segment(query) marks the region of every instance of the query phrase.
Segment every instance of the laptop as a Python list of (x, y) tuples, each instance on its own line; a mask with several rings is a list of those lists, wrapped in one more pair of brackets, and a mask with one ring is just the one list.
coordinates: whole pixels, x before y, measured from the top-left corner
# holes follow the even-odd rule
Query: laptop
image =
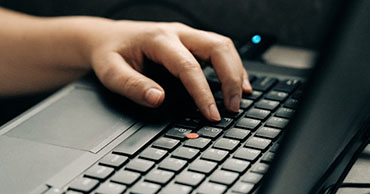
[[(9, 194), (40, 193), (44, 194), (57, 193), (176, 193), (256, 193), (269, 194), (334, 193), (337, 189), (362, 148), (367, 144), (369, 136), (370, 96), (370, 57), (369, 53), (370, 2), (365, 0), (343, 1), (313, 71), (307, 71), (271, 66), (245, 61), (255, 91), (250, 95), (244, 95), (239, 113), (222, 112), (222, 121), (218, 123), (209, 123), (202, 118), (184, 91), (174, 82), (164, 79), (169, 85), (169, 97), (175, 101), (168, 101), (161, 109), (152, 110), (143, 108), (109, 92), (94, 79), (88, 78), (72, 83), (5, 125), (0, 129), (0, 193)], [(216, 80), (212, 85), (216, 101), (222, 101)], [(204, 72), (212, 83), (214, 77), (211, 69)]]

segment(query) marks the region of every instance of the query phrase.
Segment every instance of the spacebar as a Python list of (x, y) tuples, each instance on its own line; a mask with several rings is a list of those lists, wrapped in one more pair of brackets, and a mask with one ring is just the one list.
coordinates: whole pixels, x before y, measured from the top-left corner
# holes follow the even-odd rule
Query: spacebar
[(125, 155), (129, 156), (133, 156), (134, 155), (157, 135), (162, 132), (167, 125), (167, 123), (161, 123), (163, 124), (155, 125), (146, 125), (143, 127), (139, 129), (133, 134), (126, 139), (113, 149), (113, 153)]

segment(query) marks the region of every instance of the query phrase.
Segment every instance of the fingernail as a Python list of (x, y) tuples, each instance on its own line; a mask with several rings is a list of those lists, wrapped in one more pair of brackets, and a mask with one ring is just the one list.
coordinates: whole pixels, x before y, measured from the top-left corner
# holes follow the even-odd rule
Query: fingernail
[(153, 88), (152, 88), (148, 90), (147, 91), (145, 95), (145, 98), (148, 103), (155, 106), (158, 105), (159, 101), (163, 94), (163, 92), (157, 89)]
[(211, 104), (209, 107), (209, 114), (212, 120), (217, 121), (218, 121), (222, 118), (220, 118), (220, 114), (215, 104)]
[(232, 97), (230, 101), (230, 109), (235, 112), (238, 112), (239, 110), (240, 103), (241, 99), (239, 95), (236, 95)]
[(245, 91), (246, 92), (250, 92), (248, 93), (252, 92), (252, 88), (249, 81), (250, 80), (244, 79), (243, 83), (243, 87)]

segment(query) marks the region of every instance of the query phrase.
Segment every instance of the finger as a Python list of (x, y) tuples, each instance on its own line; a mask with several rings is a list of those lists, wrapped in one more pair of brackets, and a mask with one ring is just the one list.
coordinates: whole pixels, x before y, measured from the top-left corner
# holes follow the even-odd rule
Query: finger
[(243, 82), (242, 89), (243, 87), (243, 92), (251, 94), (249, 93), (252, 93), (252, 87), (249, 81), (249, 79), (247, 71), (246, 72), (245, 68), (243, 68), (244, 72), (243, 78)]
[(163, 102), (165, 95), (163, 88), (159, 86), (156, 82), (146, 77), (132, 68), (118, 53), (110, 53), (100, 57), (94, 63), (94, 69), (97, 75), (102, 82), (105, 86), (113, 91), (118, 93), (142, 105), (150, 107), (157, 107)]
[(161, 36), (157, 37), (152, 41), (147, 43), (146, 47), (144, 49), (145, 54), (151, 59), (155, 61), (163, 64), (173, 75), (179, 78), (184, 85), (187, 90), (194, 100), (197, 106), (205, 117), (209, 120), (214, 121), (220, 121), (220, 115), (218, 110), (214, 99), (208, 84), (205, 77), (199, 64), (194, 57), (189, 51), (181, 42), (176, 36), (166, 35), (168, 36)]
[(231, 40), (218, 34), (197, 30), (191, 30), (185, 30), (180, 33), (180, 39), (189, 50), (195, 55), (199, 57), (204, 60), (209, 60), (212, 64), (214, 68), (216, 73), (220, 80), (222, 84), (222, 91), (223, 93), (225, 106), (231, 111), (238, 112), (243, 89), (245, 84), (245, 90), (248, 91), (249, 89), (248, 85), (250, 85), (248, 80), (246, 78), (245, 70), (242, 64), (242, 62)]

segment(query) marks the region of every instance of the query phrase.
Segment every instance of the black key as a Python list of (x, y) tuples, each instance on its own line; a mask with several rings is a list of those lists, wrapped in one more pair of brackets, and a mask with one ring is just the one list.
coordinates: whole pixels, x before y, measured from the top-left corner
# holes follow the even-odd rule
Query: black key
[(152, 183), (142, 181), (135, 184), (131, 189), (130, 193), (141, 194), (153, 194), (157, 193), (160, 189), (161, 188), (160, 185), (159, 185)]
[(236, 181), (239, 176), (239, 174), (238, 173), (222, 170), (216, 170), (210, 177), (210, 181), (213, 182), (223, 184), (228, 186), (232, 184)]
[(200, 151), (197, 149), (190, 148), (185, 147), (181, 147), (177, 148), (174, 152), (173, 150), (172, 157), (174, 157), (186, 160), (193, 160), (197, 155), (198, 157), (198, 155)]
[(289, 79), (288, 80), (280, 81), (274, 88), (274, 90), (290, 93), (296, 88), (299, 86), (300, 82), (299, 80)]
[(249, 110), (246, 115), (248, 117), (256, 119), (264, 120), (269, 116), (271, 112), (267, 110), (260, 109), (254, 108), (253, 108)]
[(190, 193), (192, 190), (192, 188), (188, 186), (184, 185), (182, 185), (173, 183), (168, 185), (163, 189), (161, 190), (159, 194), (176, 194), (174, 193), (179, 194), (190, 194)]
[(234, 157), (235, 158), (241, 159), (243, 160), (254, 161), (260, 156), (261, 152), (261, 151), (249, 148), (243, 148), (245, 147), (241, 148), (240, 148), (235, 152)]
[(244, 177), (242, 177), (242, 181), (245, 182), (249, 183), (256, 184), (262, 179), (263, 175), (251, 172), (247, 172), (249, 173), (246, 173)]
[(159, 161), (161, 160), (166, 156), (167, 152), (167, 151), (155, 148), (150, 147), (141, 152), (140, 157), (141, 158), (142, 158), (155, 161)]
[(197, 159), (189, 165), (189, 170), (202, 173), (204, 174), (208, 174), (212, 172), (217, 166), (217, 163), (209, 161), (198, 159)]
[(279, 102), (283, 101), (288, 97), (288, 93), (276, 91), (270, 91), (269, 93), (265, 95), (265, 98), (271, 100), (279, 101)]
[(140, 174), (135, 172), (124, 170), (122, 170), (115, 173), (110, 180), (113, 182), (114, 182), (126, 185), (131, 185), (137, 181), (140, 177)]
[(97, 194), (119, 194), (123, 193), (126, 189), (126, 186), (110, 182), (107, 182), (100, 185), (95, 192)]
[(180, 141), (178, 140), (165, 137), (162, 137), (158, 139), (151, 145), (154, 147), (155, 147), (168, 150), (172, 150), (180, 144)]
[(128, 157), (109, 153), (100, 160), (99, 163), (101, 165), (112, 167), (116, 169), (118, 169), (122, 167), (127, 161), (128, 163)]
[(242, 99), (240, 104), (240, 108), (243, 109), (248, 109), (253, 103), (253, 101), (251, 100), (246, 99)]
[(245, 140), (249, 135), (251, 133), (250, 130), (243, 129), (237, 128), (233, 128), (229, 130), (225, 133), (225, 137), (231, 138), (239, 140)]
[(189, 132), (190, 134), (192, 130), (190, 129), (175, 127), (167, 131), (167, 133), (165, 134), (167, 137), (171, 137), (180, 139), (184, 139)]
[(189, 139), (185, 141), (184, 146), (200, 149), (202, 150), (206, 148), (211, 142), (211, 140), (206, 138), (199, 138), (195, 139)]
[(292, 94), (292, 98), (295, 99), (299, 100), (301, 97), (303, 93), (303, 90), (302, 89), (298, 89)]
[(290, 98), (292, 99), (288, 99), (284, 104), (284, 107), (295, 109), (296, 109), (298, 104), (298, 100), (294, 99)]
[(221, 138), (217, 140), (213, 146), (214, 147), (220, 149), (226, 150), (228, 151), (232, 151), (238, 146), (240, 142), (237, 140), (229, 139), (225, 138)]
[(261, 162), (267, 163), (271, 163), (273, 161), (275, 154), (271, 152), (267, 152), (267, 154), (266, 152), (262, 158), (261, 157)]
[(279, 146), (278, 142), (277, 144), (276, 142), (275, 145), (274, 143), (272, 147), (271, 147), (269, 151), (275, 153), (277, 150)]
[(245, 145), (247, 147), (263, 150), (266, 150), (269, 145), (270, 145), (272, 141), (270, 139), (266, 139), (257, 137), (252, 137), (248, 139)]
[(243, 94), (243, 98), (246, 99), (254, 100), (254, 101), (259, 99), (262, 95), (263, 93), (259, 91), (253, 90), (251, 94)]
[(137, 158), (132, 160), (126, 165), (125, 169), (127, 169), (142, 173), (146, 173), (147, 172), (153, 167), (155, 163), (151, 161), (140, 159)]
[(231, 125), (231, 124), (233, 121), (233, 119), (224, 117), (221, 117), (221, 120), (218, 122), (212, 122), (208, 123), (210, 126), (217, 127), (224, 129)]
[(201, 136), (206, 137), (213, 139), (217, 137), (222, 133), (222, 129), (211, 127), (205, 127), (201, 128), (197, 133)]
[(171, 158), (169, 157), (165, 159), (159, 164), (159, 168), (176, 172), (182, 171), (181, 170), (186, 166), (187, 162), (187, 161), (174, 158)]
[(256, 132), (256, 136), (268, 138), (274, 140), (276, 139), (279, 134), (280, 134), (281, 130), (273, 128), (267, 127), (263, 127), (259, 128)]
[(222, 94), (222, 91), (219, 90), (213, 93), (215, 99), (217, 100), (221, 100), (221, 102), (224, 98)]
[(113, 174), (114, 170), (113, 168), (97, 165), (95, 165), (90, 168), (84, 173), (84, 176), (87, 177), (99, 180), (99, 181), (103, 181), (106, 180), (109, 176)]
[(263, 100), (261, 100), (255, 104), (257, 108), (265, 109), (268, 110), (272, 111), (276, 109), (279, 105), (280, 103), (278, 101), (274, 101), (262, 99)]
[(248, 77), (251, 84), (255, 79), (256, 81), (257, 77), (254, 75), (250, 75), (249, 73)]
[(240, 119), (236, 125), (237, 127), (249, 129), (253, 131), (258, 127), (261, 122), (260, 120), (253, 119), (247, 118), (243, 118), (241, 119)]
[(145, 181), (147, 181), (163, 185), (168, 183), (174, 176), (175, 174), (172, 172), (163, 170), (155, 169), (151, 171), (145, 176)]
[(184, 171), (184, 172), (177, 176), (175, 182), (178, 183), (188, 185), (194, 187), (198, 185), (205, 179), (205, 175), (200, 173), (192, 172), (188, 171)]
[(84, 177), (80, 177), (80, 178), (75, 179), (71, 184), (68, 189), (68, 190), (72, 190), (84, 193), (88, 193), (90, 192), (97, 187), (99, 183), (98, 180), (96, 180)]
[(253, 82), (252, 87), (255, 90), (266, 91), (272, 87), (272, 86), (278, 82), (279, 81), (275, 78), (267, 77), (262, 77), (260, 78), (259, 78), (255, 81)]
[(206, 150), (201, 157), (203, 159), (210, 160), (216, 162), (221, 162), (227, 157), (228, 153), (227, 151), (216, 149), (210, 148)]
[(282, 129), (285, 128), (289, 121), (289, 120), (282, 118), (276, 117), (272, 117), (266, 122), (266, 126), (278, 128)]
[(248, 169), (250, 165), (250, 162), (237, 159), (233, 158), (230, 158), (226, 160), (223, 165), (222, 168), (223, 169), (236, 172), (241, 173)]
[(201, 124), (201, 119), (197, 118), (186, 117), (186, 118), (179, 120), (176, 124), (176, 126), (182, 127), (184, 128), (193, 129), (193, 130), (198, 128)]
[(122, 142), (116, 147), (113, 149), (113, 153), (121, 154), (131, 156), (135, 155), (138, 151), (142, 148), (156, 136), (160, 133), (161, 133), (163, 129), (167, 126), (167, 122), (159, 125), (146, 125), (137, 131)]
[(241, 109), (240, 108), (238, 112), (231, 112), (225, 109), (221, 109), (220, 113), (222, 117), (231, 118), (235, 119), (239, 117), (243, 114), (243, 110)]
[(252, 167), (251, 172), (262, 174), (265, 174), (267, 171), (269, 167), (269, 165), (264, 163), (260, 163), (256, 164)]
[(253, 190), (254, 186), (254, 184), (241, 182), (239, 182), (235, 184), (234, 185), (231, 189), (232, 192), (237, 193), (249, 193)]
[(295, 111), (295, 110), (287, 108), (279, 108), (276, 113), (275, 116), (286, 118), (290, 118), (294, 115)]
[(225, 193), (225, 192), (227, 188), (225, 185), (223, 185), (215, 183), (208, 182), (204, 182), (203, 184), (199, 186), (196, 193), (199, 194), (221, 194)]

